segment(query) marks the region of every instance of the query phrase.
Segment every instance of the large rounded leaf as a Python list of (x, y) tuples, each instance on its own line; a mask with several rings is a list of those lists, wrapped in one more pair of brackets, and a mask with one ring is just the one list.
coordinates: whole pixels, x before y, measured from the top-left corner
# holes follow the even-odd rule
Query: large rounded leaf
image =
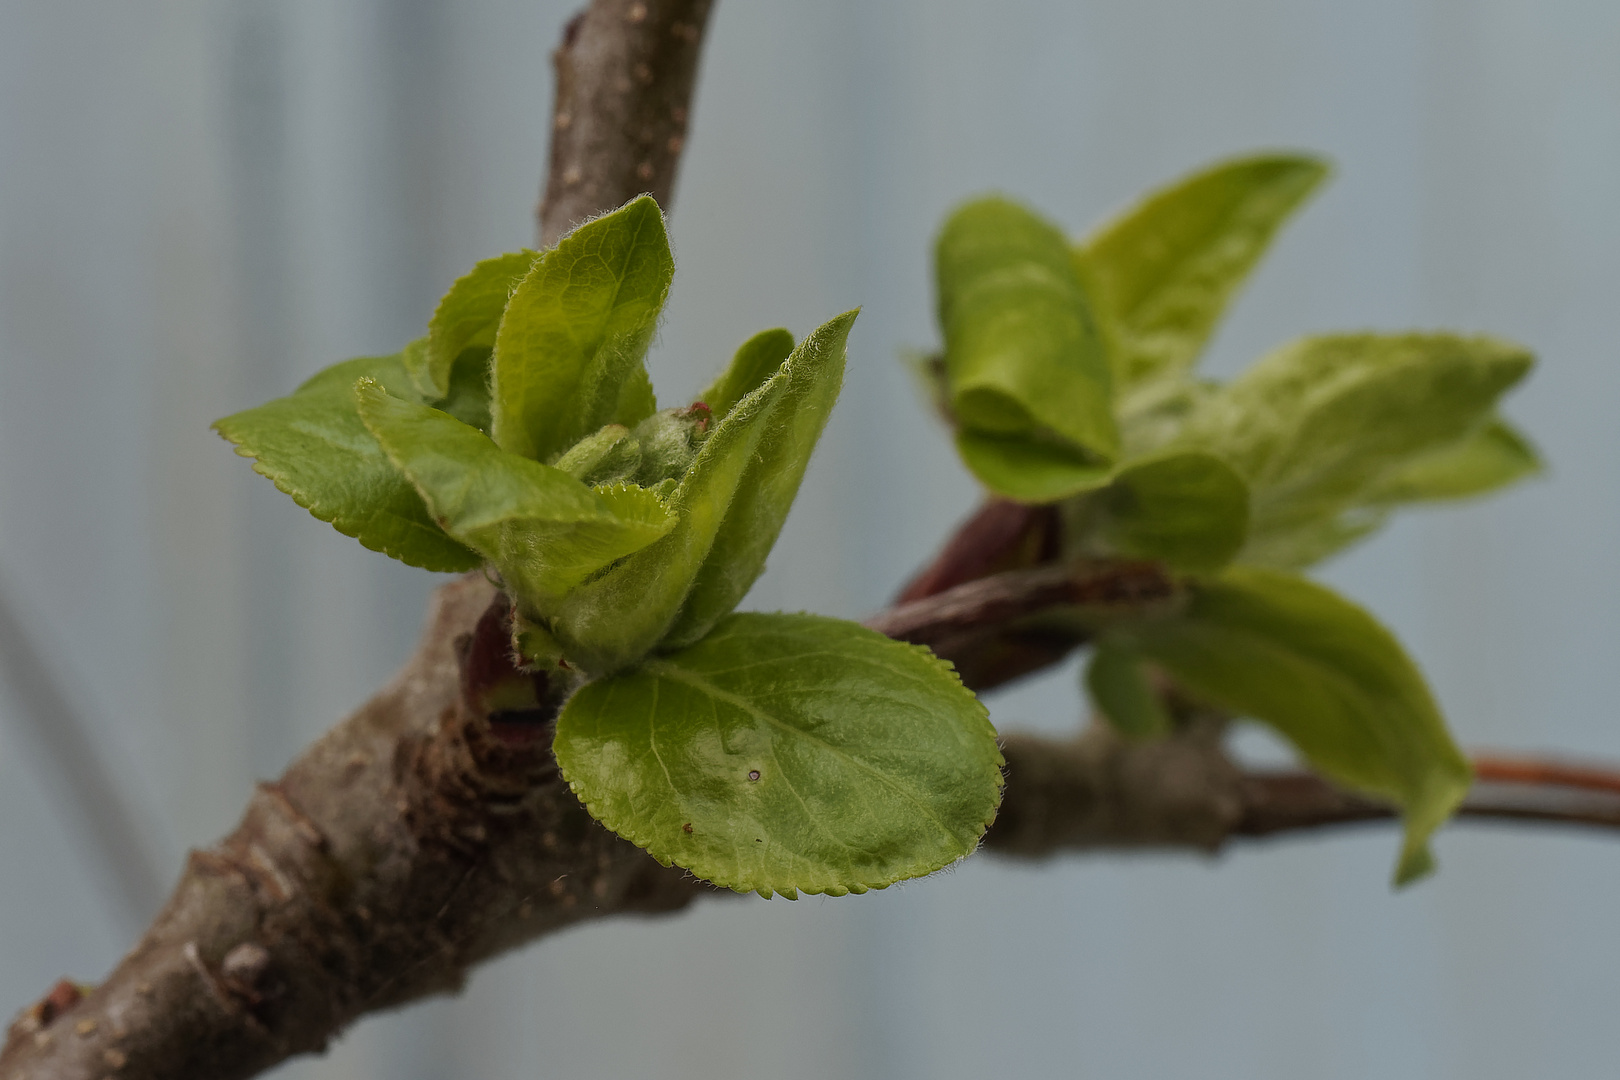
[(593, 816), (667, 865), (675, 863), (721, 886), (770, 894), (861, 892), (936, 870), (972, 853), (1000, 803), (1002, 758), (984, 708), (945, 663), (921, 647), (900, 643), (849, 622), (811, 615), (741, 614), (726, 618), (698, 644), (585, 686), (567, 704), (558, 721), (554, 750), (564, 775)]

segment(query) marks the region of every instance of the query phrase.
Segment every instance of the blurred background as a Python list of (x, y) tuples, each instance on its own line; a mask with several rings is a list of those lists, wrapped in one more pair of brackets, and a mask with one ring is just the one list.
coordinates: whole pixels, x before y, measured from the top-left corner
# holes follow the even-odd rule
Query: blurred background
[[(661, 396), (691, 395), (751, 331), (784, 323), (797, 333), (860, 303), (845, 394), (752, 606), (860, 616), (879, 606), (978, 497), (896, 358), (901, 346), (933, 344), (928, 254), (933, 229), (953, 202), (990, 188), (1016, 194), (1077, 233), (1142, 190), (1216, 157), (1267, 146), (1317, 150), (1336, 160), (1339, 177), (1284, 235), (1219, 336), (1207, 365), (1225, 375), (1289, 336), (1326, 329), (1460, 327), (1524, 340), (1543, 360), (1507, 411), (1540, 443), (1550, 474), (1488, 504), (1412, 515), (1325, 573), (1389, 622), (1420, 660), (1464, 743), (1620, 757), (1614, 678), (1620, 637), (1620, 357), (1620, 7), (1609, 0), (997, 0), (722, 0), (715, 14), (672, 224), (679, 272), (651, 369)], [(552, 91), (548, 53), (576, 0), (3, 0), (0, 9), (0, 588), (29, 639), (0, 693), (0, 1011), (33, 1001), (60, 975), (97, 980), (134, 940), (191, 847), (228, 831), (250, 790), (380, 685), (409, 652), (433, 577), (377, 557), (298, 510), (207, 429), (214, 418), (278, 395), (339, 358), (393, 351), (422, 332), (436, 296), (477, 259), (530, 243)], [(1441, 835), (1439, 876), (1399, 895), (1386, 885), (1397, 839), (1388, 828), (1236, 847), (1221, 856), (1084, 857), (1031, 866), (978, 857), (952, 872), (861, 898), (711, 903), (674, 919), (606, 922), (550, 939), (479, 972), (464, 995), (362, 1023), (322, 1058), (284, 1066), (284, 1078), (930, 1077), (1497, 1078), (1608, 1075), (1620, 1056), (1613, 1004), (1620, 987), (1620, 842), (1591, 834), (1469, 825)], [(1001, 727), (1070, 730), (1081, 714), (1073, 666), (990, 701)], [(41, 670), (67, 686), (91, 758), (40, 703)], [(1244, 752), (1274, 758), (1280, 748), (1248, 734)]]

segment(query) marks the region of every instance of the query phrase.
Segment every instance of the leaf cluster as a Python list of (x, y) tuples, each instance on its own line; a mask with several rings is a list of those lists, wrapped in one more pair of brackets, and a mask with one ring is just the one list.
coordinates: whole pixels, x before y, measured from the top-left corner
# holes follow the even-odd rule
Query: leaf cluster
[(1001, 758), (985, 711), (946, 662), (848, 622), (806, 615), (732, 613), (763, 569), (840, 389), (853, 311), (832, 319), (798, 343), (782, 328), (751, 337), (697, 401), (660, 410), (644, 363), (674, 272), (662, 213), (649, 196), (582, 225), (546, 252), (519, 251), (482, 262), (453, 284), (430, 319), (427, 335), (393, 356), (352, 360), (327, 369), (286, 397), (220, 420), (215, 427), (296, 502), (368, 547), (429, 571), (486, 570), (513, 601), (512, 648), (517, 663), (562, 693), (552, 746), (565, 778), (595, 817), (660, 858), (729, 888), (775, 893), (863, 891), (937, 869), (972, 852), (1000, 802)]
[(1173, 690), (1268, 724), (1286, 736), (1318, 771), (1402, 806), (1408, 828), (1396, 879), (1405, 882), (1429, 869), (1426, 839), (1460, 802), (1471, 777), (1420, 674), (1394, 638), (1363, 610), (1298, 573), (1370, 534), (1397, 508), (1488, 493), (1537, 472), (1535, 451), (1497, 412), (1499, 399), (1527, 373), (1533, 358), (1518, 345), (1487, 337), (1437, 333), (1323, 335), (1285, 344), (1224, 385), (1199, 375), (1194, 368), (1225, 310), (1284, 222), (1326, 178), (1326, 165), (1303, 155), (1263, 155), (1220, 163), (1158, 191), (1078, 243), (1026, 206), (998, 196), (976, 199), (950, 214), (938, 237), (934, 262), (944, 349), (926, 368), (966, 466), (995, 494), (1022, 502), (1059, 505), (1067, 557), (1112, 556), (1158, 560), (1183, 575), (1185, 603), (1088, 628), (1095, 646), (1085, 683), (1100, 712), (1127, 734), (1152, 738), (1174, 727)]

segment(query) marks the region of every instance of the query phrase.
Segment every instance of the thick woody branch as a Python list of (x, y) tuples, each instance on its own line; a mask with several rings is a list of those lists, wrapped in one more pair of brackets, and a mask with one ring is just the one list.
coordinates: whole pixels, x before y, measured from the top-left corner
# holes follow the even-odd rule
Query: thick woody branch
[[(247, 1077), (295, 1053), (316, 1051), (363, 1014), (457, 988), (478, 962), (577, 921), (614, 915), (674, 911), (713, 890), (618, 839), (590, 819), (557, 776), (542, 729), (480, 715), (467, 706), (476, 632), (491, 610), (492, 587), (475, 575), (440, 590), (419, 651), (392, 685), (305, 753), (277, 783), (261, 786), (237, 830), (213, 849), (193, 854), (175, 894), (135, 951), (87, 998), (63, 985), (21, 1015), (0, 1058), (0, 1077), (95, 1078), (116, 1068), (119, 1077)], [(1308, 774), (1245, 773), (1223, 753), (1219, 719), (1196, 718), (1170, 739), (1147, 743), (1124, 740), (1098, 725), (1069, 740), (1007, 737), (1008, 787), (986, 849), (1027, 859), (1099, 849), (1216, 850), (1227, 841), (1392, 817), (1391, 809), (1339, 790)], [(1464, 808), (1465, 816), (1620, 826), (1620, 773), (1499, 757), (1480, 762), (1485, 783)], [(1072, 571), (1061, 589), (1050, 567), (957, 586), (925, 606), (904, 605), (871, 620), (899, 634), (976, 630), (976, 618), (1030, 617), (1029, 597), (1046, 596), (1068, 606), (1095, 576)]]
[(0, 1061), (2, 1077), (230, 1078), (250, 1076), (294, 1054), (320, 1050), (354, 1018), (458, 987), (472, 965), (536, 936), (602, 914), (672, 910), (703, 888), (679, 871), (668, 870), (592, 821), (556, 774), (547, 743), (469, 713), (463, 702), (460, 654), (494, 590), (475, 575), (440, 590), (418, 653), (391, 685), (313, 746), (276, 782), (259, 786), (239, 827), (214, 849), (192, 853), (175, 893), (133, 953), (90, 996), (66, 1009), (35, 1007), (16, 1024)]

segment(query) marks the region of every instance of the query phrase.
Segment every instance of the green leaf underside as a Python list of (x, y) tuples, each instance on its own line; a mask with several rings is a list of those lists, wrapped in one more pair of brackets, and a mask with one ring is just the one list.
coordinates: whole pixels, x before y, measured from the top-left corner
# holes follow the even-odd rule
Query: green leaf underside
[(629, 430), (622, 425), (610, 424), (577, 443), (555, 462), (556, 468), (586, 482), (596, 473), (610, 470), (628, 475), (640, 464), (640, 449)]
[(449, 389), (445, 397), (437, 400), (427, 399), (434, 407), (487, 434), (491, 424), (489, 386), (489, 371), (492, 351), (486, 346), (470, 346), (458, 356), (451, 368)]
[(440, 411), (388, 395), (378, 383), (362, 381), (355, 389), (362, 418), (395, 463), (415, 483), (433, 514), (447, 532), (489, 559), (526, 612), (545, 613), (571, 588), (602, 567), (651, 543), (671, 528), (675, 520), (653, 493), (632, 487), (593, 490), (562, 471), (501, 450), (486, 435)]
[(427, 398), (440, 398), (450, 393), (452, 367), (465, 349), (475, 346), (493, 348), (497, 329), (512, 292), (528, 272), (537, 256), (532, 250), (522, 250), (481, 261), (468, 273), (454, 282), (435, 310), (430, 322), (426, 344), (411, 372), (419, 391)]
[[(952, 410), (961, 431), (1007, 440), (1034, 439), (1064, 446), (1073, 458), (1101, 466), (1110, 463), (1118, 450), (1108, 363), (1062, 232), (1026, 209), (1001, 198), (986, 198), (964, 205), (948, 219), (935, 247), (939, 316), (945, 339), (945, 363)], [(979, 478), (993, 488), (1005, 471)]]
[(1104, 543), (1119, 553), (1163, 561), (1180, 570), (1195, 573), (1212, 573), (1229, 562), (1242, 547), (1247, 534), (1249, 511), (1248, 487), (1241, 477), (1219, 457), (1203, 452), (1173, 452), (1131, 464), (1119, 470), (1109, 486), (1095, 497), (1099, 504), (1099, 534)]
[(1188, 418), (1204, 400), (1219, 391), (1220, 383), (1186, 377), (1163, 378), (1139, 385), (1130, 396), (1120, 402), (1120, 423), (1123, 460), (1132, 460), (1152, 455), (1166, 448), (1178, 437)]
[(505, 451), (547, 462), (609, 422), (632, 426), (656, 410), (643, 361), (672, 279), (673, 263), (660, 210), (650, 197), (640, 196), (615, 211), (584, 224), (540, 256), (512, 294), (495, 339), (492, 387), (493, 437)]
[(643, 365), (637, 364), (630, 371), (622, 387), (618, 400), (609, 422), (632, 428), (654, 414), (658, 409), (655, 392), (648, 373)]
[(1524, 436), (1503, 420), (1495, 417), (1469, 436), (1388, 475), (1366, 495), (1366, 501), (1373, 504), (1393, 506), (1423, 502), (1471, 498), (1497, 490), (1538, 473), (1542, 467), (1536, 451)]
[(463, 572), (481, 564), (478, 555), (446, 535), (433, 520), (414, 486), (393, 465), (359, 417), (352, 388), (356, 380), (367, 376), (401, 397), (415, 398), (414, 385), (399, 355), (349, 360), (320, 372), (288, 396), (225, 418), (212, 425), (244, 456), (254, 458), (254, 468), (313, 515), (370, 548), (417, 567), (433, 571)]
[(1403, 809), (1406, 831), (1395, 880), (1405, 884), (1433, 866), (1426, 847), (1430, 834), (1447, 819), (1466, 793), (1471, 777), (1469, 766), (1454, 744), (1421, 675), (1394, 637), (1365, 611), (1336, 594), (1304, 579), (1274, 571), (1239, 567), (1215, 580), (1190, 584), (1192, 600), (1181, 616), (1139, 622), (1117, 631), (1119, 643), (1155, 661), (1186, 687), (1239, 714), (1262, 721), (1285, 735), (1317, 770), (1343, 784), (1392, 801)]
[(1001, 795), (1001, 758), (985, 709), (961, 684), (951, 667), (921, 647), (899, 643), (849, 622), (810, 615), (742, 614), (729, 617), (694, 646), (584, 687), (567, 703), (558, 721), (554, 750), (563, 774), (593, 816), (667, 865), (675, 864), (723, 887), (772, 894), (861, 892), (932, 872), (971, 853), (994, 816)]
[(1296, 569), (1310, 566), (1337, 553), (1380, 529), (1393, 511), (1403, 507), (1477, 497), (1539, 473), (1542, 466), (1532, 446), (1503, 420), (1492, 421), (1463, 439), (1386, 476), (1337, 516), (1272, 536), (1252, 557), (1271, 566)]
[(1092, 287), (1095, 306), (1116, 351), (1115, 373), (1127, 382), (1190, 368), (1205, 346), (1229, 302), (1265, 251), (1277, 230), (1327, 176), (1329, 167), (1317, 159), (1295, 155), (1261, 155), (1222, 163), (1184, 179), (1152, 195), (1104, 227), (1074, 250), (1084, 280)]
[(841, 387), (847, 336), (857, 313), (851, 311), (824, 324), (803, 340), (777, 373), (742, 399), (715, 427), (668, 502), (679, 521), (667, 536), (618, 564), (571, 595), (552, 626), (558, 638), (588, 671), (605, 672), (623, 668), (661, 643), (669, 649), (696, 641), (740, 601), (760, 573), (790, 508), (809, 459)]
[(958, 430), (955, 443), (965, 464), (988, 489), (1004, 497), (1031, 504), (1049, 503), (1101, 487), (1107, 483), (1112, 471), (1108, 466), (1099, 464), (1092, 458), (1060, 443), (1016, 436), (996, 436), (968, 430)]
[(779, 328), (762, 331), (748, 339), (739, 347), (727, 370), (696, 399), (709, 406), (715, 420), (721, 419), (745, 396), (769, 378), (792, 353), (794, 346), (792, 334), (786, 329)]
[(1330, 526), (1334, 535), (1355, 531), (1356, 525), (1339, 521), (1393, 475), (1471, 436), (1491, 415), (1499, 397), (1525, 374), (1532, 361), (1525, 349), (1496, 339), (1438, 334), (1349, 334), (1302, 339), (1271, 353), (1230, 384), (1204, 399), (1188, 418), (1177, 444), (1212, 451), (1228, 461), (1250, 484), (1251, 526), (1241, 561), (1292, 568), (1301, 553), (1322, 547), (1313, 539)]
[(1172, 725), (1169, 714), (1148, 681), (1139, 656), (1115, 644), (1105, 641), (1096, 647), (1085, 674), (1086, 687), (1099, 711), (1120, 733), (1133, 738), (1157, 738), (1169, 733)]

